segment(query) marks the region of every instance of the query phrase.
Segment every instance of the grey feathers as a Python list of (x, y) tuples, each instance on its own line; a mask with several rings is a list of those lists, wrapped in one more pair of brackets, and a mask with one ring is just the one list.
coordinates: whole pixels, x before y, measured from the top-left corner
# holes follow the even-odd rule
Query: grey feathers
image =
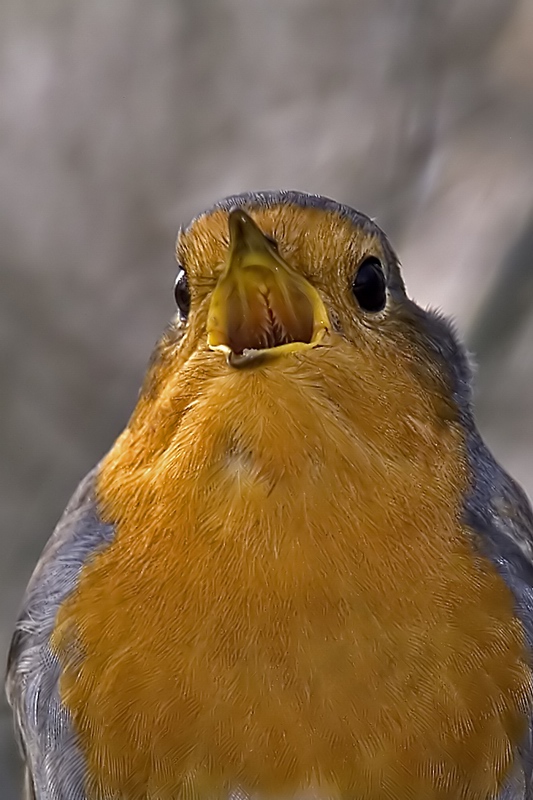
[(14, 712), (15, 722), (27, 768), (24, 800), (81, 800), (85, 799), (83, 759), (77, 746), (68, 713), (60, 701), (58, 684), (60, 675), (60, 666), (49, 645), (59, 607), (75, 587), (82, 567), (90, 555), (113, 539), (113, 528), (100, 522), (96, 512), (94, 494), (95, 468), (81, 483), (66, 509), (43, 553), (29, 584), (14, 635), (8, 661), (7, 695)]

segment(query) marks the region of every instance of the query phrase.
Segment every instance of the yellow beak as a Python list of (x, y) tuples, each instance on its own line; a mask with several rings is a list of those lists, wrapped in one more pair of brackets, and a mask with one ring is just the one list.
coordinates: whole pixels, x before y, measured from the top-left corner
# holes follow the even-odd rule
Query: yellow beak
[(230, 242), (226, 265), (213, 294), (208, 312), (207, 337), (209, 348), (224, 352), (230, 364), (236, 366), (255, 360), (312, 348), (318, 345), (329, 327), (329, 317), (319, 294), (309, 282), (282, 259), (271, 242), (260, 230), (248, 214), (241, 209), (233, 209), (228, 218)]

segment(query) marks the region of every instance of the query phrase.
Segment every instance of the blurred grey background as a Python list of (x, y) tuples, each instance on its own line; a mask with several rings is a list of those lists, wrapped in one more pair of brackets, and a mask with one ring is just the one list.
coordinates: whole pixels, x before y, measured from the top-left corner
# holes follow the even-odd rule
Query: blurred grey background
[[(532, 0), (291, 0), (141, 0), (3, 0), (0, 5), (0, 319), (2, 364), (1, 475), (0, 651), (4, 659), (18, 603), (35, 561), (78, 480), (108, 448), (129, 417), (151, 348), (173, 310), (174, 240), (179, 225), (223, 195), (248, 189), (293, 188), (330, 195), (377, 218), (400, 254), (410, 294), (422, 304), (436, 306), (453, 317), (479, 361), (477, 402), (480, 427), (501, 462), (533, 493), (533, 6)], [(5, 702), (0, 715), (0, 798), (17, 799), (18, 761)]]

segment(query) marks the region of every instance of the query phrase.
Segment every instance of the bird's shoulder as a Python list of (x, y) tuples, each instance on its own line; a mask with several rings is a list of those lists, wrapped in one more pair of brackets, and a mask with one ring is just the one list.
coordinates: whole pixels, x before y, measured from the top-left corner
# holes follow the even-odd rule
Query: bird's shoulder
[[(469, 459), (472, 466), (472, 485), (466, 499), (465, 508), (466, 521), (476, 536), (480, 549), (491, 561), (509, 588), (514, 598), (516, 613), (522, 625), (529, 652), (533, 652), (533, 511), (525, 493), (516, 481), (501, 467), (481, 438), (475, 427), (470, 424), (468, 442)], [(520, 752), (520, 757), (508, 786), (502, 791), (501, 798), (530, 797), (533, 790), (533, 721), (530, 715), (528, 728)], [(524, 792), (512, 787), (518, 775)]]
[[(74, 793), (67, 796), (77, 797), (75, 785), (81, 786), (82, 762), (74, 741), (68, 714), (59, 697), (60, 666), (50, 644), (58, 610), (63, 602), (76, 587), (80, 572), (88, 557), (113, 539), (113, 526), (103, 523), (98, 515), (95, 496), (96, 467), (82, 480), (66, 508), (45, 548), (29, 582), (15, 628), (8, 657), (6, 692), (14, 714), (16, 730), (26, 763), (29, 781), (33, 781), (37, 797), (57, 797), (48, 786), (46, 775), (56, 773), (60, 762), (66, 767), (61, 771)], [(60, 794), (66, 787), (58, 788), (57, 798), (68, 795)]]
[(514, 593), (518, 603), (530, 646), (533, 646), (533, 510), (525, 493), (519, 485), (496, 460), (475, 429), (468, 438), (469, 459), (472, 466), (472, 485), (465, 502), (466, 521), (478, 536), (481, 547), (494, 563)]
[[(474, 490), (467, 505), (471, 522), (481, 537), (483, 549), (492, 561), (510, 589), (514, 597), (517, 615), (521, 622), (529, 651), (533, 653), (533, 510), (525, 493), (517, 482), (499, 465), (485, 446), (481, 444), (483, 459)], [(515, 768), (498, 800), (505, 800), (531, 796), (533, 789), (533, 720), (530, 715), (529, 723)]]

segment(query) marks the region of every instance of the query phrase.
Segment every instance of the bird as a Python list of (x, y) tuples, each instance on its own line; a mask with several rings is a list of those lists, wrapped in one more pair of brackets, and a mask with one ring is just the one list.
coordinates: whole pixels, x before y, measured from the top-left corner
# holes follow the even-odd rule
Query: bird
[(24, 800), (490, 800), (525, 800), (532, 796), (533, 515), (524, 491), (497, 462), (478, 433), (472, 407), (472, 361), (451, 324), (437, 311), (421, 309), (406, 293), (398, 258), (384, 233), (371, 218), (334, 200), (293, 190), (238, 194), (218, 202), (180, 230), (177, 242), (176, 313), (154, 350), (132, 418), (107, 454), (79, 485), (46, 547), (27, 588), (9, 654), (6, 686), (25, 767)]

